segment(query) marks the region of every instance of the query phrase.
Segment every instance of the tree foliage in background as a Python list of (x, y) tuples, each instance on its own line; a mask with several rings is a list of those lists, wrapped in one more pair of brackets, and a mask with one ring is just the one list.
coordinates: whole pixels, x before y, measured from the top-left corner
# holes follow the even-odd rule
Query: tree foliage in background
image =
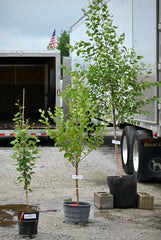
[(69, 43), (69, 32), (65, 31), (67, 30), (62, 31), (61, 29), (61, 33), (60, 36), (57, 37), (57, 49), (61, 51), (61, 62), (62, 64), (62, 60), (64, 56), (69, 56), (69, 48), (67, 46)]

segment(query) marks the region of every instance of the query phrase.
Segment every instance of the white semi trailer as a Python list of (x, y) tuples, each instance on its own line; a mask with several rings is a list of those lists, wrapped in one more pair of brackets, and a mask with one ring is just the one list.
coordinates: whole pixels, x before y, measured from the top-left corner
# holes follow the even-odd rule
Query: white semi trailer
[(25, 89), (25, 118), (29, 118), (31, 127), (33, 127), (29, 130), (32, 134), (40, 136), (46, 136), (46, 133), (39, 121), (40, 115), (39, 110), (40, 108), (45, 110), (49, 107), (54, 110), (56, 104), (61, 106), (61, 99), (59, 95), (61, 89), (60, 62), (60, 51), (55, 50), (35, 51), (19, 51), (0, 51), (0, 138), (5, 137), (14, 136), (14, 128), (12, 119), (14, 115), (18, 110), (17, 106), (15, 104), (19, 98), (20, 104), (22, 104), (23, 89)]
[[(138, 55), (144, 56), (144, 62), (148, 65), (150, 64), (152, 68), (151, 78), (153, 82), (161, 81), (161, 0), (109, 0), (108, 3), (109, 9), (113, 17), (115, 26), (118, 26), (118, 34), (125, 33), (125, 45), (128, 47), (133, 48)], [(161, 180), (161, 102), (153, 102), (145, 107), (149, 111), (149, 115), (139, 115), (137, 118), (137, 125), (129, 125), (124, 128), (122, 133), (121, 150), (122, 162), (125, 172), (129, 174), (136, 173), (139, 181), (145, 181), (153, 179)], [(88, 37), (86, 33), (85, 19), (82, 17), (71, 27), (70, 36), (71, 45), (76, 41), (82, 40), (86, 41)], [(161, 97), (161, 87), (158, 86), (146, 93), (150, 96), (156, 96)], [(72, 64), (73, 65), (75, 57), (81, 63), (83, 63), (81, 58), (77, 56), (75, 52), (71, 52)]]

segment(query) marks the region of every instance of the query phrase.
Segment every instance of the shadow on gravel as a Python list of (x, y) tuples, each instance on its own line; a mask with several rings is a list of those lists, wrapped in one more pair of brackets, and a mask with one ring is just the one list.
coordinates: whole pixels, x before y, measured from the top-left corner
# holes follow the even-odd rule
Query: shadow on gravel
[[(41, 137), (39, 138), (40, 140), (39, 146), (44, 147), (54, 147), (55, 145), (54, 141), (47, 137)], [(4, 137), (0, 137), (0, 148), (3, 147), (11, 147), (13, 146), (9, 143), (15, 138), (13, 137), (8, 137), (2, 136)]]
[[(110, 135), (111, 136), (105, 136), (104, 139), (104, 143), (99, 147), (103, 146), (102, 147), (106, 146), (109, 147), (115, 147), (113, 143), (112, 145), (112, 139), (113, 141), (114, 137)], [(117, 140), (121, 141), (121, 136), (118, 136)]]

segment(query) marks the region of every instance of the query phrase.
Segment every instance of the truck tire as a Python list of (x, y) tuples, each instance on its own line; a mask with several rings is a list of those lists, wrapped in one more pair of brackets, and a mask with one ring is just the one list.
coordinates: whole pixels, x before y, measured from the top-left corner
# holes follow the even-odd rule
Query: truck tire
[(136, 130), (135, 127), (131, 126), (126, 126), (123, 131), (122, 133), (121, 142), (121, 153), (122, 165), (125, 172), (125, 173), (130, 174), (134, 173), (133, 172), (132, 163), (132, 146), (134, 135)]
[(144, 164), (144, 160), (143, 147), (140, 141), (141, 139), (142, 138), (151, 137), (151, 132), (144, 130), (137, 130), (134, 135), (132, 147), (132, 170), (133, 174), (137, 174), (137, 180), (140, 182), (147, 181), (149, 180), (147, 176), (146, 175), (146, 180), (144, 176), (144, 171), (145, 167)]

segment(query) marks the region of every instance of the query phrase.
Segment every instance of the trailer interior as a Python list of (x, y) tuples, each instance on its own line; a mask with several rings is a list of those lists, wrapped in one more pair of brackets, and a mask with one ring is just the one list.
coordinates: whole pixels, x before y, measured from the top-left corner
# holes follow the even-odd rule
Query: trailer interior
[(29, 118), (31, 127), (38, 128), (41, 126), (38, 120), (40, 116), (38, 109), (45, 109), (49, 108), (54, 109), (56, 98), (55, 94), (56, 90), (55, 69), (55, 57), (0, 57), (0, 129), (13, 129), (13, 120), (14, 114), (18, 111), (18, 107), (14, 105), (18, 100), (22, 106), (23, 93), (23, 89), (25, 89), (25, 118)]

